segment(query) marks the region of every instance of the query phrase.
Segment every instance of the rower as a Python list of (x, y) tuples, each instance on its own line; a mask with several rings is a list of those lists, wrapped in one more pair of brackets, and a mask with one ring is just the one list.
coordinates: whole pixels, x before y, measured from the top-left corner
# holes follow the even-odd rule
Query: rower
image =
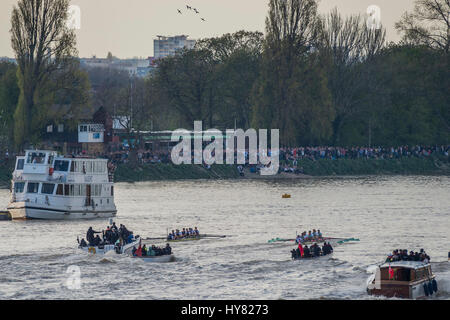
[(197, 228), (196, 226), (194, 229), (194, 231), (196, 236), (199, 236), (200, 234), (198, 229)]
[(324, 238), (323, 237), (321, 231), (320, 233), (320, 228), (317, 232), (319, 240), (320, 239)]

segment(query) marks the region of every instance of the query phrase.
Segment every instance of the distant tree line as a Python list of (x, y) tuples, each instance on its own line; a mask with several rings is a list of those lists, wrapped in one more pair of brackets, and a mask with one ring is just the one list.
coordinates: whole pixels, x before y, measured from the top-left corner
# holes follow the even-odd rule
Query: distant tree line
[[(74, 57), (75, 40), (73, 34), (62, 23), (66, 18), (63, 12), (68, 0), (21, 0), (12, 15), (12, 37), (18, 65), (0, 64), (0, 111), (2, 136), (19, 146), (39, 140), (39, 129), (45, 118), (57, 116), (49, 111), (52, 105), (71, 104), (71, 119), (76, 119), (81, 108), (103, 105), (112, 115), (119, 116), (130, 136), (138, 138), (141, 131), (150, 130), (192, 129), (195, 120), (202, 120), (206, 129), (251, 128), (279, 129), (283, 146), (315, 145), (357, 146), (427, 145), (450, 143), (449, 68), (449, 17), (450, 5), (448, 0), (417, 0), (413, 12), (404, 14), (395, 27), (404, 36), (399, 43), (386, 43), (384, 27), (376, 29), (366, 23), (366, 18), (360, 15), (342, 16), (336, 9), (326, 15), (318, 15), (317, 0), (270, 0), (265, 33), (243, 31), (198, 41), (196, 47), (158, 61), (157, 70), (146, 78), (130, 78), (127, 72), (109, 69), (81, 69)], [(36, 35), (23, 26), (31, 24), (25, 13), (34, 9), (26, 4), (38, 2), (42, 4), (59, 4), (60, 13), (54, 24), (54, 42), (30, 42)]]

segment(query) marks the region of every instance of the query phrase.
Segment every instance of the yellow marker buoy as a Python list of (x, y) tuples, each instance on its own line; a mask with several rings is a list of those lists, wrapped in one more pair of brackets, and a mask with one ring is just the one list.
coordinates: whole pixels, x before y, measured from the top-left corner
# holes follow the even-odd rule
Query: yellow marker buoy
[(286, 199), (291, 198), (291, 195), (289, 194), (285, 194), (281, 196), (283, 197), (281, 198)]

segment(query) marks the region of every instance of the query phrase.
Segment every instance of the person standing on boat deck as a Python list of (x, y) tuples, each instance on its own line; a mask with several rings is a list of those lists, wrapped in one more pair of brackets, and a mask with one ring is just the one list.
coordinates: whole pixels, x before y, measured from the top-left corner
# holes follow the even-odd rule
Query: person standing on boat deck
[(93, 230), (92, 227), (89, 227), (88, 232), (87, 230), (86, 238), (89, 243), (90, 244), (92, 245), (95, 238), (94, 239), (94, 234), (99, 234), (103, 232), (98, 232)]

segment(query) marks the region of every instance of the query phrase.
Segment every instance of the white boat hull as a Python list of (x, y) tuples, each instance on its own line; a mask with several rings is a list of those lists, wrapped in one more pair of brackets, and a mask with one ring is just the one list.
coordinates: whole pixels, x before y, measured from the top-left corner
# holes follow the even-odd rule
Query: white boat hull
[[(78, 248), (84, 252), (89, 253), (95, 255), (102, 255), (106, 254), (110, 252), (114, 252), (115, 254), (115, 246), (113, 245), (106, 245), (102, 248), (98, 247), (93, 247), (89, 246), (85, 247), (80, 247)], [(126, 254), (130, 252), (134, 246), (138, 246), (140, 241), (140, 239), (138, 239), (133, 242), (125, 245), (121, 248), (121, 250), (120, 254)]]
[(171, 262), (175, 261), (175, 258), (173, 254), (170, 255), (156, 256), (134, 257), (132, 258), (134, 258), (143, 260), (144, 262), (155, 263), (164, 263)]
[(114, 217), (118, 214), (116, 210), (103, 211), (87, 210), (83, 211), (67, 210), (62, 210), (47, 208), (34, 207), (30, 206), (25, 203), (16, 202), (12, 204), (7, 208), (13, 220), (27, 220), (31, 219), (50, 220), (73, 220), (86, 219), (109, 218)]

